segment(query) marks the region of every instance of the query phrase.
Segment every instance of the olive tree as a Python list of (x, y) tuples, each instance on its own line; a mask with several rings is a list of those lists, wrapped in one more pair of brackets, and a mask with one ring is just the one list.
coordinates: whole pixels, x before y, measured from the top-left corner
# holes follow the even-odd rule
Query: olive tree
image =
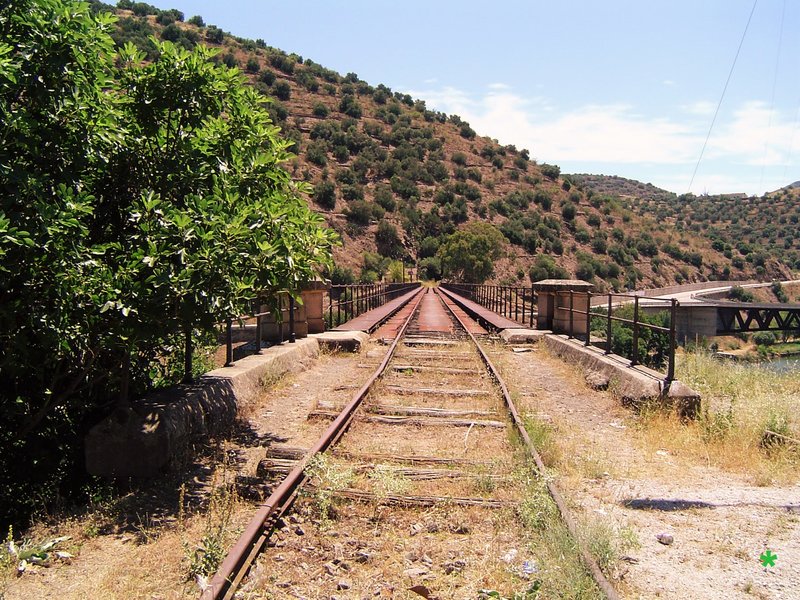
[(442, 275), (461, 282), (474, 283), (481, 283), (490, 277), (494, 271), (494, 262), (502, 257), (507, 240), (499, 230), (488, 222), (480, 221), (474, 221), (469, 223), (462, 229), (450, 235), (443, 241), (438, 250), (436, 256), (440, 259)]
[(299, 196), (310, 191), (305, 184), (295, 184), (281, 166), (290, 156), (261, 99), (238, 71), (213, 63), (215, 51), (199, 46), (191, 52), (167, 42), (158, 43), (157, 58), (148, 62), (130, 43), (116, 55), (110, 33), (115, 18), (105, 13), (91, 13), (88, 4), (66, 0), (20, 0), (0, 8), (0, 316), (0, 408), (5, 424), (0, 431), (0, 515), (19, 522), (39, 499), (51, 497), (79, 472), (79, 436), (92, 421), (129, 396), (144, 393), (154, 385), (153, 372), (184, 351), (184, 341), (208, 332), (227, 316), (245, 313), (254, 299), (287, 289), (291, 294), (329, 262), (333, 236)]

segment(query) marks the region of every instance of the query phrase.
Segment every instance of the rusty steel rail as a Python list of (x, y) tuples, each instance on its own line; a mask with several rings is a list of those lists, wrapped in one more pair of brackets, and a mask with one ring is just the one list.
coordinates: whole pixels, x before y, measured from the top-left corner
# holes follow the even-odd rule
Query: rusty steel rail
[[(549, 493), (557, 506), (562, 519), (567, 527), (576, 544), (583, 562), (595, 582), (608, 600), (619, 600), (619, 595), (602, 572), (597, 562), (580, 541), (577, 524), (571, 515), (564, 499), (553, 481), (546, 477), (546, 467), (540, 455), (532, 442), (508, 389), (499, 372), (476, 338), (454, 310), (451, 313), (467, 334), (475, 345), (490, 374), (501, 389), (508, 411), (529, 454), (533, 459), (540, 474), (543, 478)], [(436, 294), (440, 296), (440, 291), (435, 289)]]
[(415, 313), (424, 295), (420, 294), (412, 299), (415, 303), (412, 310), (400, 329), (397, 336), (379, 366), (312, 447), (261, 506), (225, 559), (200, 596), (201, 600), (216, 600), (233, 597), (236, 588), (265, 544), (275, 523), (291, 505), (306, 478), (304, 471), (310, 459), (335, 444), (348, 428), (357, 409), (374, 384), (384, 372)]

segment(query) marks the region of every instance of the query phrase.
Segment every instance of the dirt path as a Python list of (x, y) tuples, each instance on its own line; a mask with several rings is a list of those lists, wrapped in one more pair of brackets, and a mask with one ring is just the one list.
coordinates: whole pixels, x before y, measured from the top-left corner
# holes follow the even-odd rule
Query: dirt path
[[(494, 351), (526, 411), (554, 425), (562, 454), (556, 468), (567, 496), (589, 521), (608, 524), (616, 530), (618, 537), (631, 543), (619, 574), (623, 596), (633, 598), (743, 599), (748, 598), (781, 599), (800, 598), (800, 487), (754, 487), (745, 475), (723, 471), (642, 443), (633, 414), (619, 405), (609, 393), (590, 390), (577, 370), (537, 348), (529, 353), (513, 354), (499, 347)], [(758, 557), (770, 548), (778, 557), (773, 567), (763, 567)], [(668, 532), (675, 540), (670, 546), (658, 542), (657, 535)]]

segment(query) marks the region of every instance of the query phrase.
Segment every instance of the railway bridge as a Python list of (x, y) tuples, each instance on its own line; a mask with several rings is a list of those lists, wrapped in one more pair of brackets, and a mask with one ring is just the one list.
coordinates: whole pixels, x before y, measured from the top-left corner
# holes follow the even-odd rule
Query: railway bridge
[[(410, 285), (333, 286), (324, 290), (317, 285), (298, 306), (287, 302), (288, 317), (268, 318), (258, 311), (235, 328), (231, 319), (225, 325), (225, 364), (191, 385), (173, 391), (171, 398), (143, 402), (124, 415), (118, 411), (93, 429), (86, 438), (87, 468), (92, 474), (118, 478), (155, 476), (197, 438), (233, 424), (240, 406), (253, 400), (263, 378), (274, 376), (276, 365), (285, 371), (321, 346), (357, 351), (369, 342), (361, 367), (372, 369), (365, 383), (352, 373), (306, 409), (309, 434), (271, 440), (248, 485), (258, 488), (259, 500), (249, 523), (202, 591), (202, 600), (236, 597), (239, 586), (262, 586), (265, 593), (281, 593), (253, 567), (264, 553), (282, 561), (292, 549), (272, 536), (286, 529), (288, 516), (309, 497), (299, 492), (325, 483), (318, 475), (329, 460), (348, 473), (349, 486), (325, 490), (350, 504), (337, 533), (348, 540), (358, 523), (375, 521), (379, 504), (393, 512), (385, 527), (396, 527), (390, 538), (403, 544), (420, 532), (414, 507), (468, 516), (473, 527), (453, 526), (460, 539), (458, 569), (475, 571), (457, 580), (461, 597), (478, 597), (475, 581), (488, 580), (494, 588), (520, 586), (520, 577), (513, 572), (480, 573), (482, 531), (493, 531), (517, 547), (525, 546), (519, 532), (526, 526), (515, 517), (536, 489), (520, 485), (514, 474), (530, 469), (544, 476), (546, 468), (509, 389), (526, 387), (526, 380), (496, 367), (492, 358), (503, 351), (495, 340), (524, 352), (528, 343), (544, 344), (552, 353), (588, 371), (597, 387), (614, 382), (615, 395), (635, 404), (654, 400), (671, 403), (689, 417), (699, 410), (699, 396), (674, 378), (674, 362), (680, 303), (676, 298), (644, 300), (638, 295), (593, 295), (587, 282), (549, 279), (527, 287), (445, 284), (435, 288)], [(553, 477), (535, 479), (552, 504), (552, 518), (560, 519), (575, 543), (582, 568), (597, 596), (615, 599), (619, 597), (582, 540), (573, 511)], [(341, 590), (371, 582), (380, 561), (363, 552), (347, 569), (349, 579), (343, 583), (326, 577), (302, 578), (295, 584), (308, 597), (336, 597)], [(790, 327), (798, 323), (795, 312), (743, 316), (742, 309), (717, 302), (724, 329)], [(632, 354), (626, 357), (613, 353), (619, 325), (633, 332)], [(652, 303), (669, 312), (668, 325), (654, 325), (638, 318)], [(640, 350), (639, 339), (663, 338), (660, 353)], [(618, 316), (612, 309), (625, 301), (634, 304), (633, 317)], [(306, 560), (307, 545), (300, 541), (296, 560)], [(424, 586), (413, 587), (421, 597), (433, 597)], [(280, 341), (262, 350), (262, 341), (276, 337)], [(403, 488), (391, 488), (394, 477), (405, 481)], [(305, 537), (307, 525), (295, 529), (298, 539)], [(408, 572), (402, 573), (392, 585), (403, 585)], [(522, 452), (508, 442), (521, 439)], [(373, 552), (392, 552), (376, 543)]]

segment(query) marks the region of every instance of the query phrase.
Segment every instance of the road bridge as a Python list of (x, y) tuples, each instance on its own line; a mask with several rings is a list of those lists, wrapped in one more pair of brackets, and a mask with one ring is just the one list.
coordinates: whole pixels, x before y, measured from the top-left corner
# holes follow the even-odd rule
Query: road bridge
[[(674, 288), (668, 293), (647, 296), (656, 300), (677, 300), (676, 327), (678, 341), (682, 344), (695, 339), (764, 331), (800, 334), (800, 304), (791, 303), (737, 302), (724, 299), (737, 282), (721, 283), (719, 285), (700, 290)], [(657, 312), (664, 307), (643, 298), (639, 304), (645, 312)], [(772, 283), (744, 283), (739, 286), (746, 289), (772, 286)], [(797, 279), (779, 282), (783, 285), (800, 284)]]

